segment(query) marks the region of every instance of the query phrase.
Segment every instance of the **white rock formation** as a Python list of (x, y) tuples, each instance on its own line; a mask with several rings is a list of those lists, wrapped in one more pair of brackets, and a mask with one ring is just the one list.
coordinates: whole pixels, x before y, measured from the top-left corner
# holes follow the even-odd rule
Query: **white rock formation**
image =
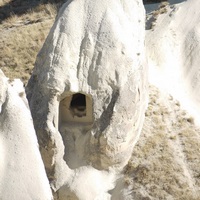
[[(19, 95), (9, 83), (7, 79), (4, 75), (0, 69), (0, 163), (0, 200), (17, 200), (21, 199), (32, 200), (51, 200), (52, 196), (48, 181), (39, 151), (36, 137), (30, 112), (24, 102)], [(24, 91), (20, 91), (20, 95), (23, 96)]]
[[(144, 113), (147, 103), (147, 76), (146, 61), (144, 51), (144, 11), (142, 0), (104, 0), (100, 1), (94, 0), (72, 0), (63, 5), (42, 49), (39, 53), (33, 73), (27, 87), (27, 94), (45, 166), (54, 191), (58, 191), (58, 199), (64, 199), (71, 194), (70, 198), (87, 200), (100, 199), (110, 199), (111, 195), (106, 193), (113, 188), (113, 174), (111, 168), (122, 169), (129, 159), (133, 148), (139, 137), (144, 118)], [(82, 189), (85, 179), (90, 174), (97, 174), (101, 177), (96, 184), (91, 180), (86, 191)], [(105, 177), (107, 177), (110, 181), (105, 182)], [(88, 197), (88, 190), (92, 191)]]
[(151, 66), (151, 81), (159, 87), (162, 87), (166, 89), (175, 97), (179, 99), (186, 109), (191, 111), (193, 115), (197, 115), (199, 119), (200, 107), (200, 69), (199, 65), (200, 61), (200, 13), (199, 11), (200, 1), (192, 0), (184, 1), (180, 4), (170, 6), (167, 13), (163, 14), (158, 14), (154, 29), (147, 31), (147, 54), (149, 58), (149, 63)]

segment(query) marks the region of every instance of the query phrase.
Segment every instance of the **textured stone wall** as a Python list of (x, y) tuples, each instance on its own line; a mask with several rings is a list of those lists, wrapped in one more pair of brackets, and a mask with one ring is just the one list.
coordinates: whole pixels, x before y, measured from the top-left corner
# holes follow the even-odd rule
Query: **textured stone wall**
[[(29, 82), (26, 90), (40, 146), (41, 151), (49, 178), (55, 191), (59, 190), (62, 186), (71, 187), (66, 185), (70, 178), (71, 174), (76, 173), (76, 170), (83, 167), (91, 167), (96, 170), (122, 169), (127, 162), (131, 155), (132, 150), (139, 137), (143, 122), (145, 109), (147, 104), (147, 69), (144, 48), (144, 22), (145, 16), (142, 1), (138, 0), (131, 1), (127, 0), (122, 1), (108, 0), (97, 1), (91, 0), (78, 0), (76, 1), (69, 1), (62, 7), (41, 51), (38, 55), (33, 74)], [(72, 98), (70, 95), (82, 93), (89, 98), (84, 105), (87, 111), (92, 113), (88, 114), (90, 121), (84, 120), (84, 114), (79, 116), (68, 116), (71, 111), (70, 102)]]

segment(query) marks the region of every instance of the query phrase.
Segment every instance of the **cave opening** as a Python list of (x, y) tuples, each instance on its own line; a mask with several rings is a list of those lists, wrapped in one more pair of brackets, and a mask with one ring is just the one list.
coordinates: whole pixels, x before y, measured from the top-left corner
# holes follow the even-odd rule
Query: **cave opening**
[(85, 95), (80, 93), (75, 93), (77, 94), (73, 94), (70, 105), (70, 108), (69, 108), (71, 112), (71, 113), (73, 116), (82, 117), (86, 116), (86, 97)]
[(71, 123), (71, 125), (74, 123), (78, 123), (84, 125), (82, 126), (89, 124), (93, 124), (93, 104), (92, 97), (91, 95), (78, 92), (79, 93), (70, 93), (66, 94), (65, 98), (64, 98), (60, 101), (59, 110), (59, 122), (60, 126), (62, 123)]

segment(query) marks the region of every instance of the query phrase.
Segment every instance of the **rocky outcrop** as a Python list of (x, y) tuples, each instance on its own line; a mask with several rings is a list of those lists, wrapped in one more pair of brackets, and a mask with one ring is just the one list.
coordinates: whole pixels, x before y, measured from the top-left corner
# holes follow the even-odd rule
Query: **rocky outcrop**
[(0, 200), (17, 199), (24, 199), (31, 200), (35, 199), (42, 200), (51, 200), (52, 196), (49, 184), (39, 150), (35, 132), (30, 112), (27, 106), (24, 102), (25, 100), (26, 102), (25, 93), (23, 89), (23, 83), (19, 93), (9, 84), (7, 79), (4, 75), (0, 69), (0, 158), (1, 162), (0, 167)]
[(176, 98), (180, 100), (183, 105), (195, 115), (199, 118), (200, 108), (199, 110), (200, 94), (200, 78), (199, 65), (200, 59), (199, 55), (200, 47), (200, 24), (199, 20), (200, 14), (197, 8), (200, 6), (200, 1), (189, 0), (188, 1), (184, 1), (180, 4), (170, 6), (166, 7), (167, 12), (161, 14), (159, 11), (155, 13), (157, 19), (152, 30), (147, 31), (146, 43), (147, 45), (147, 55), (149, 59), (149, 65), (156, 66), (151, 71), (158, 74), (152, 73), (152, 79), (157, 82), (158, 88), (161, 85)]
[[(26, 89), (32, 115), (46, 169), (54, 191), (58, 191), (59, 199), (67, 198), (70, 193), (65, 191), (70, 190), (77, 199), (109, 199), (110, 194), (100, 194), (95, 192), (89, 197), (84, 196), (79, 190), (82, 186), (77, 186), (73, 180), (79, 180), (80, 172), (84, 173), (90, 168), (89, 173), (105, 174), (112, 169), (122, 169), (130, 158), (132, 150), (139, 137), (144, 118), (144, 113), (147, 103), (147, 72), (144, 51), (144, 9), (141, 1), (136, 0), (132, 1), (125, 0), (121, 1), (109, 0), (96, 1), (92, 0), (79, 0), (75, 1), (69, 1), (62, 7), (41, 51), (38, 55), (34, 70)], [(109, 186), (101, 191), (104, 193), (113, 188)], [(71, 188), (74, 182), (76, 189)], [(91, 191), (94, 186), (90, 183)], [(102, 181), (100, 185), (106, 184)]]

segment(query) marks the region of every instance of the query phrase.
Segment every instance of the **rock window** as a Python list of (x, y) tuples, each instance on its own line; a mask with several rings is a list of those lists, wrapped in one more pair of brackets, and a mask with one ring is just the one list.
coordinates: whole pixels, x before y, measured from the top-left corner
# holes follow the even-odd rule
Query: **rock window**
[(68, 94), (60, 103), (59, 112), (59, 118), (60, 123), (72, 122), (87, 123), (92, 123), (93, 121), (93, 112), (92, 99), (91, 95), (79, 93), (70, 93), (72, 94)]
[(82, 117), (86, 116), (86, 96), (84, 94), (78, 93), (76, 95), (75, 93), (72, 97), (70, 105), (70, 108), (69, 108), (72, 115), (73, 116)]

